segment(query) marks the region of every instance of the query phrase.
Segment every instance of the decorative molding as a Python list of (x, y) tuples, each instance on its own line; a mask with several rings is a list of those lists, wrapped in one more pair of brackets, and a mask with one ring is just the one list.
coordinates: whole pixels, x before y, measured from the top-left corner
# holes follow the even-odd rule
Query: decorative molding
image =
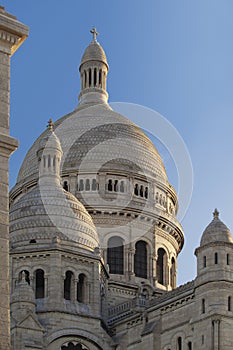
[(4, 156), (9, 158), (9, 157), (13, 151), (14, 152), (17, 149), (18, 145), (18, 141), (10, 136), (5, 134), (0, 134), (0, 155)]

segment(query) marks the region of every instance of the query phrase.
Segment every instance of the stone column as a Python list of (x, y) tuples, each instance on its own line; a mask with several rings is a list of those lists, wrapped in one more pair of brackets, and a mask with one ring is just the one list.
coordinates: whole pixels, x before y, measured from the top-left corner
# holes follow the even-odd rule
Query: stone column
[(9, 213), (8, 180), (9, 170), (8, 161), (11, 154), (18, 146), (17, 140), (9, 136), (9, 117), (10, 95), (10, 57), (18, 48), (28, 35), (28, 28), (16, 20), (15, 16), (9, 15), (1, 5), (0, 7), (0, 296), (0, 330), (1, 348), (8, 350), (10, 349), (10, 328), (9, 305)]

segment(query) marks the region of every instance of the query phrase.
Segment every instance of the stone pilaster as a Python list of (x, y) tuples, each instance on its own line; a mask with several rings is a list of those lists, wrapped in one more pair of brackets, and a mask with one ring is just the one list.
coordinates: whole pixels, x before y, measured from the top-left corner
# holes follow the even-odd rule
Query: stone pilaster
[(10, 57), (18, 48), (28, 35), (28, 28), (16, 20), (16, 18), (5, 11), (3, 7), (0, 6), (0, 296), (0, 334), (1, 344), (0, 348), (10, 350), (10, 332), (9, 303), (9, 209), (8, 186), (9, 167), (8, 164), (9, 158), (11, 154), (18, 146), (17, 140), (9, 136), (10, 94)]

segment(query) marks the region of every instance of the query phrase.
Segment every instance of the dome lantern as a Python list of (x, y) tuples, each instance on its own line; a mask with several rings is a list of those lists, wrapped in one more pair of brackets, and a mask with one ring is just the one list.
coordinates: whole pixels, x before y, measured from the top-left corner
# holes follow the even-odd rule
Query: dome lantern
[(92, 41), (86, 49), (82, 57), (80, 67), (79, 67), (81, 83), (81, 91), (79, 95), (79, 104), (88, 103), (107, 103), (108, 99), (108, 94), (106, 90), (108, 67), (107, 59), (105, 53), (103, 49), (97, 40), (98, 33), (95, 27), (90, 31), (93, 36)]

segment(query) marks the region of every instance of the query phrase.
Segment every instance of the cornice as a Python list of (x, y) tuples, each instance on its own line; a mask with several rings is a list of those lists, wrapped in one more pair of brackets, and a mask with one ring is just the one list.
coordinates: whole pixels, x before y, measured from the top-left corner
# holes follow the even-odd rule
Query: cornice
[[(5, 11), (4, 7), (0, 6), (0, 51), (2, 51), (8, 54), (12, 55), (19, 47), (27, 37), (28, 36), (29, 28), (23, 24), (18, 21), (17, 21), (16, 17), (13, 16)], [(1, 42), (5, 44), (2, 48)]]
[(10, 156), (12, 152), (16, 150), (18, 146), (18, 141), (14, 138), (13, 138), (8, 135), (0, 133), (0, 155), (7, 157), (9, 157)]

